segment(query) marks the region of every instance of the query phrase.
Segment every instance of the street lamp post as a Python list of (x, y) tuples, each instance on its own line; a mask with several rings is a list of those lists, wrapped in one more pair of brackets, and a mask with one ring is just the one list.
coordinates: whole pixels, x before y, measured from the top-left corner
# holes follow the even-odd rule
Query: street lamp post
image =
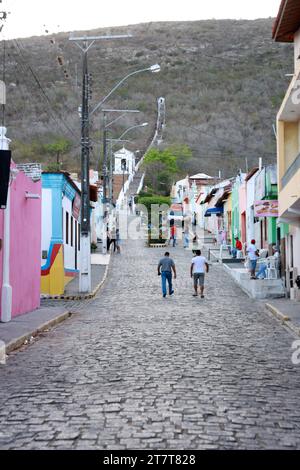
[[(114, 122), (118, 119), (118, 118), (111, 122), (112, 123), (107, 124), (107, 117), (106, 113), (112, 110), (103, 110), (103, 201), (105, 210), (104, 211), (104, 221), (108, 215), (107, 213), (108, 209), (107, 205), (108, 201), (107, 192), (109, 185), (108, 163), (107, 146), (107, 137), (108, 127)], [(149, 124), (144, 122), (143, 124), (132, 126), (125, 131), (120, 137), (120, 140), (131, 130), (138, 127), (143, 127)], [(140, 111), (134, 110), (128, 110), (128, 112), (138, 112)]]
[[(103, 195), (104, 213), (103, 220), (104, 224), (103, 233), (103, 243), (102, 250), (103, 254), (107, 254), (107, 248), (106, 244), (107, 236), (107, 230), (106, 219), (108, 211), (107, 204), (107, 179), (108, 175), (107, 170), (107, 145), (106, 141), (107, 139), (105, 125), (106, 127), (106, 116), (103, 119), (104, 128), (103, 135)], [(156, 73), (160, 71), (160, 67), (159, 64), (154, 64), (152, 66), (132, 72), (126, 76), (114, 86), (111, 90), (94, 108), (90, 113), (91, 117), (117, 89), (130, 77), (143, 72), (149, 71), (153, 73)]]
[[(95, 41), (102, 39), (122, 39), (132, 37), (132, 35), (118, 35), (108, 36), (99, 36), (69, 37), (70, 41), (75, 41), (77, 45), (83, 53), (83, 84), (82, 111), (81, 142), (82, 149), (81, 154), (81, 201), (82, 205), (81, 210), (81, 259), (79, 283), (79, 288), (80, 292), (91, 292), (91, 273), (90, 250), (90, 229), (89, 210), (90, 206), (89, 191), (89, 152), (90, 148), (89, 129), (89, 122), (90, 118), (122, 83), (130, 77), (136, 74), (146, 71), (150, 71), (154, 73), (160, 72), (160, 67), (157, 63), (150, 67), (132, 72), (126, 76), (118, 83), (112, 89), (96, 106), (90, 113), (89, 108), (89, 101), (90, 95), (88, 91), (88, 64), (87, 55), (88, 51), (93, 45)], [(83, 41), (84, 45), (83, 48), (79, 43)], [(106, 195), (104, 192), (104, 202), (106, 199)], [(106, 143), (104, 145), (106, 152)]]
[[(103, 116), (104, 116), (103, 121), (103, 205), (104, 209), (103, 218), (103, 226), (102, 249), (102, 253), (105, 254), (107, 253), (107, 231), (108, 225), (109, 205), (112, 201), (108, 201), (107, 195), (108, 179), (107, 156), (107, 141), (113, 142), (113, 141), (117, 142), (124, 141), (123, 137), (130, 131), (136, 128), (148, 126), (148, 123), (144, 123), (137, 125), (132, 126), (123, 132), (123, 134), (117, 139), (107, 139), (107, 128), (108, 126), (106, 122), (106, 114), (104, 111)], [(123, 194), (124, 192), (124, 188), (125, 170), (123, 170)], [(112, 144), (111, 149), (112, 151)]]
[[(104, 128), (103, 133), (103, 202), (104, 206), (103, 223), (103, 229), (102, 250), (103, 254), (107, 254), (107, 218), (108, 214), (107, 199), (107, 180), (108, 176), (107, 167), (107, 139), (106, 118), (104, 112), (103, 125)], [(109, 93), (98, 103), (90, 113), (91, 117), (117, 89), (130, 77), (143, 72), (149, 71), (153, 73), (156, 73), (160, 71), (160, 67), (159, 64), (154, 64), (152, 66), (132, 72), (127, 75), (113, 87)]]
[[(91, 292), (91, 265), (90, 242), (91, 238), (90, 229), (90, 211), (89, 178), (89, 163), (90, 141), (89, 133), (90, 115), (89, 107), (90, 93), (90, 77), (88, 73), (88, 51), (97, 40), (101, 40), (122, 39), (132, 37), (132, 35), (120, 35), (108, 36), (99, 36), (69, 37), (70, 41), (75, 41), (77, 45), (81, 50), (83, 54), (83, 71), (82, 94), (81, 127), (81, 235), (81, 256), (79, 282), (79, 291), (83, 293), (87, 293)], [(81, 46), (80, 42), (83, 42), (83, 46)]]
[(155, 64), (147, 68), (142, 69), (132, 72), (124, 77), (124, 78), (115, 85), (112, 89), (95, 107), (91, 112), (90, 115), (93, 115), (102, 105), (114, 92), (117, 89), (130, 77), (143, 72), (149, 71), (153, 73), (157, 73), (161, 70), (159, 64)]
[[(103, 109), (102, 111), (104, 116), (106, 113), (121, 113), (119, 116), (108, 123), (105, 123), (105, 130), (108, 130), (110, 126), (118, 121), (122, 118), (128, 113), (137, 113), (141, 112), (138, 110), (126, 109), (127, 110), (121, 109)], [(110, 202), (112, 202), (112, 196), (113, 198), (112, 191), (113, 168), (112, 159), (112, 142), (110, 142), (109, 157), (109, 170), (107, 170), (108, 174), (108, 197)], [(108, 158), (106, 154), (107, 150), (107, 143), (105, 146), (105, 154), (106, 162), (108, 165)], [(103, 141), (104, 143), (104, 140), (108, 141), (107, 136), (107, 131), (104, 135)], [(107, 189), (106, 187), (106, 191), (107, 193)]]

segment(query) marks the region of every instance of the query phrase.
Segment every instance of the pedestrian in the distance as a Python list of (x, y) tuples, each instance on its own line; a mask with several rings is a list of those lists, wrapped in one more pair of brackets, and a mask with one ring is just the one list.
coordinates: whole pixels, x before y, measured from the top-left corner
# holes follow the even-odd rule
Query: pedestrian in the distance
[(255, 244), (255, 240), (253, 239), (252, 238), (251, 243), (247, 249), (248, 256), (250, 261), (250, 271), (251, 275), (250, 279), (256, 279), (255, 272), (256, 270), (257, 260), (259, 256), (259, 252)]
[(120, 237), (120, 231), (118, 227), (116, 230), (116, 243), (117, 253), (120, 254), (120, 246), (121, 242)]
[(114, 253), (116, 250), (116, 228), (114, 227), (112, 227), (109, 237), (109, 250), (112, 243), (114, 246)]
[(194, 288), (195, 292), (193, 295), (194, 297), (198, 296), (198, 283), (200, 287), (200, 292), (201, 298), (204, 298), (204, 289), (205, 273), (205, 269), (208, 274), (209, 270), (209, 266), (205, 257), (201, 255), (201, 250), (196, 250), (195, 255), (192, 260), (190, 271), (191, 276), (194, 280)]
[(172, 284), (172, 270), (174, 274), (174, 280), (177, 277), (175, 264), (173, 260), (170, 256), (169, 252), (166, 252), (163, 258), (161, 258), (158, 264), (158, 273), (159, 277), (161, 274), (162, 288), (162, 293), (164, 298), (166, 297), (167, 293), (167, 281), (168, 283), (169, 291), (169, 295), (172, 295), (174, 292)]
[(183, 244), (184, 249), (189, 247), (190, 238), (189, 240), (190, 234), (190, 227), (191, 219), (189, 215), (185, 215), (183, 219), (184, 226), (183, 233), (184, 237)]
[(128, 204), (129, 206), (130, 215), (132, 212), (132, 208), (133, 210), (132, 205), (132, 199), (131, 197)]
[(177, 246), (176, 245), (176, 227), (174, 224), (172, 227), (171, 225), (170, 232), (170, 236), (171, 234), (170, 240), (174, 241), (173, 242), (173, 247)]

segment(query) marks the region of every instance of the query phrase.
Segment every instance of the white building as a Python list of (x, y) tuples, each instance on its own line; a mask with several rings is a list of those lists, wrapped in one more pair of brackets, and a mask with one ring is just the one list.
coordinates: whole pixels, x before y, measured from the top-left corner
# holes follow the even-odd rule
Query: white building
[[(135, 167), (135, 154), (132, 152), (128, 150), (124, 147), (118, 151), (114, 153), (114, 158), (115, 162), (114, 169), (114, 174), (118, 175), (122, 175), (123, 173), (126, 175), (131, 175), (134, 173)], [(125, 161), (126, 165), (125, 166), (125, 171), (123, 171), (122, 161)]]

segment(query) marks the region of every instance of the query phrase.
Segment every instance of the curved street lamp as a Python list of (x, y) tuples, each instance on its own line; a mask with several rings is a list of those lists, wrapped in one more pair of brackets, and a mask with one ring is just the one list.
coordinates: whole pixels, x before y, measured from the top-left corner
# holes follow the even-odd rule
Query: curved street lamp
[(144, 127), (148, 126), (148, 122), (144, 122), (144, 123), (138, 125), (132, 126), (123, 132), (121, 136), (120, 136), (118, 140), (123, 138), (128, 132), (136, 128), (143, 127)]
[(111, 89), (111, 90), (95, 107), (90, 113), (91, 117), (113, 93), (120, 86), (130, 77), (137, 74), (144, 72), (149, 71), (153, 73), (158, 73), (160, 70), (160, 66), (159, 64), (155, 64), (147, 68), (142, 69), (132, 72), (127, 75)]

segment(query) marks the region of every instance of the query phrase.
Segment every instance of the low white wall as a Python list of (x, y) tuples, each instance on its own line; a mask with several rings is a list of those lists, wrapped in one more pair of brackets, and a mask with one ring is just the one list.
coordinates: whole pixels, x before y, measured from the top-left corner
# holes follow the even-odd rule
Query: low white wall
[(272, 279), (254, 280), (250, 280), (250, 276), (247, 270), (242, 269), (234, 269), (224, 263), (223, 264), (224, 268), (230, 275), (235, 281), (242, 290), (250, 297), (255, 299), (278, 298), (285, 296), (285, 290), (281, 279), (271, 280)]

